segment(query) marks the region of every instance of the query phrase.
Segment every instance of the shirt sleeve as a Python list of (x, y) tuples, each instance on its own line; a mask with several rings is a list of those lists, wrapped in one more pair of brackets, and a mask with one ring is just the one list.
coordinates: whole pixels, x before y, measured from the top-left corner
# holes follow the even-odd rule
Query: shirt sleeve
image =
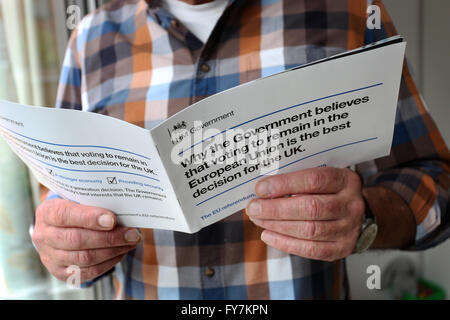
[[(76, 48), (78, 29), (75, 29), (70, 37), (64, 58), (59, 81), (56, 100), (56, 108), (63, 108), (81, 110), (81, 69)], [(44, 198), (44, 201), (56, 198), (62, 198), (54, 192), (43, 187), (47, 192)]]
[(77, 43), (78, 29), (75, 29), (71, 34), (63, 62), (59, 83), (58, 91), (57, 92), (56, 107), (59, 108), (82, 110), (82, 97), (81, 90), (82, 82), (80, 57), (77, 48)]
[[(79, 29), (75, 29), (70, 37), (63, 62), (57, 94), (56, 104), (56, 108), (72, 109), (77, 110), (82, 110), (82, 79), (81, 75), (82, 73), (80, 60), (77, 48), (77, 38)], [(86, 282), (80, 285), (83, 289), (89, 287), (99, 280), (113, 272), (115, 268), (114, 267), (95, 279)], [(45, 201), (57, 198), (61, 198), (58, 194), (50, 190), (46, 196)]]
[[(64, 58), (59, 81), (56, 100), (56, 108), (61, 108), (81, 110), (81, 69), (76, 48), (77, 42), (78, 29), (75, 29), (70, 37)], [(43, 201), (45, 201), (56, 198), (62, 198), (54, 192), (43, 186), (41, 187), (46, 191)]]
[[(444, 241), (450, 237), (449, 189), (450, 185), (450, 153), (415, 84), (405, 60), (402, 76), (391, 152), (389, 156), (357, 165), (357, 170), (363, 177), (366, 186), (380, 186), (385, 187), (399, 194), (410, 207), (415, 216), (417, 226), (415, 242), (412, 246), (403, 249), (410, 250), (420, 250), (432, 247)], [(366, 44), (398, 34), (382, 2), (374, 0), (373, 4), (378, 5), (381, 10), (381, 16), (382, 24), (381, 29), (366, 29), (365, 40)]]

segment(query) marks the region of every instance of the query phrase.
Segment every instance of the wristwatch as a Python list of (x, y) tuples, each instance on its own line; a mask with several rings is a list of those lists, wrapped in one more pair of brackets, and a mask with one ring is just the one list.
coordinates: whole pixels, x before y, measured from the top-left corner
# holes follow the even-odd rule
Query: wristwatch
[(357, 253), (361, 253), (367, 250), (372, 244), (376, 238), (378, 230), (378, 226), (376, 222), (376, 219), (372, 212), (368, 203), (364, 196), (363, 197), (366, 209), (365, 210), (365, 217), (362, 226), (360, 234), (356, 244), (355, 251)]

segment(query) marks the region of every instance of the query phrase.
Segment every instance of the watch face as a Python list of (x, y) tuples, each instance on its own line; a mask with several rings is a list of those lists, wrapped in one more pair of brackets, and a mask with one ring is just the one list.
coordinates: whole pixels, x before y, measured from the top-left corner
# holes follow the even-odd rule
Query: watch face
[(356, 247), (356, 252), (359, 253), (363, 252), (369, 248), (375, 239), (377, 235), (378, 227), (376, 223), (372, 222), (363, 230), (357, 242)]

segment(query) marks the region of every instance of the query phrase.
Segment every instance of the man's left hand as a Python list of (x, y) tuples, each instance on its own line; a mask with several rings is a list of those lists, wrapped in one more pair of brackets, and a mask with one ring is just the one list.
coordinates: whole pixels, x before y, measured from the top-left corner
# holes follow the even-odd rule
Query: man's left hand
[(272, 176), (260, 180), (256, 186), (256, 193), (259, 198), (252, 201), (247, 208), (247, 213), (253, 222), (264, 229), (261, 238), (267, 245), (292, 254), (315, 260), (334, 261), (345, 257), (353, 253), (362, 225), (364, 217), (365, 205), (362, 194), (362, 184), (358, 175), (349, 169), (339, 169), (328, 167), (303, 170), (291, 173)]

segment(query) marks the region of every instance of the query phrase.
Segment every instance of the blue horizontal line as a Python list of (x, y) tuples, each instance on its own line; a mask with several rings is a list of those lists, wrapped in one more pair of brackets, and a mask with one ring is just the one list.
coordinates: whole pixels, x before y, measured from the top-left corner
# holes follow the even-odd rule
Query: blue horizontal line
[(227, 131), (234, 129), (243, 125), (257, 120), (271, 115), (297, 107), (323, 100), (342, 95), (371, 88), (383, 85), (383, 83), (378, 83), (376, 84), (364, 87), (343, 92), (316, 99), (305, 102), (288, 107), (269, 113), (252, 119), (234, 126), (230, 128), (226, 129), (221, 132), (204, 139), (201, 141), (192, 145), (192, 146), (180, 152), (178, 155), (182, 154), (188, 150), (192, 149), (193, 147), (210, 139), (216, 136), (224, 133)]
[(143, 177), (149, 179), (156, 180), (154, 181), (161, 182), (158, 179), (139, 174), (128, 172), (123, 171), (105, 170), (85, 170), (71, 169), (65, 168), (50, 164), (46, 162), (39, 159), (37, 159), (23, 152), (20, 153), (22, 153), (26, 156), (34, 160), (42, 163), (48, 166), (67, 171), (78, 172), (85, 172), (94, 173), (98, 172), (99, 173), (120, 173), (133, 175)]
[(70, 145), (58, 144), (44, 141), (32, 138), (21, 134), (0, 125), (0, 127), (15, 134), (27, 139), (49, 145), (64, 147), (68, 147), (81, 148), (79, 147), (86, 148), (102, 148), (116, 151), (120, 151), (126, 153), (132, 154), (143, 158), (149, 160), (151, 160), (151, 158), (139, 154), (124, 150), (116, 148), (102, 146), (88, 145)]
[(83, 172), (96, 173), (94, 172), (101, 173), (120, 173), (133, 175), (142, 177), (157, 181), (158, 182), (160, 182), (161, 181), (155, 178), (154, 178), (139, 174), (128, 172), (123, 171), (105, 170), (84, 170), (70, 169), (64, 168), (49, 164), (43, 161), (36, 159), (36, 160), (41, 162), (47, 165), (63, 170), (77, 172)]
[[(366, 142), (372, 141), (378, 139), (378, 137), (373, 137), (375, 138), (371, 138), (349, 143), (331, 148), (315, 153), (300, 159), (296, 160), (278, 168), (271, 171), (265, 174), (266, 175), (268, 175), (273, 172), (277, 171), (293, 164), (299, 162), (317, 155), (321, 154), (337, 149), (356, 144)], [(252, 181), (259, 178), (264, 176), (264, 175), (260, 175), (256, 177), (255, 177), (235, 186), (228, 189), (196, 204), (196, 206), (198, 206), (216, 197), (234, 189)]]

